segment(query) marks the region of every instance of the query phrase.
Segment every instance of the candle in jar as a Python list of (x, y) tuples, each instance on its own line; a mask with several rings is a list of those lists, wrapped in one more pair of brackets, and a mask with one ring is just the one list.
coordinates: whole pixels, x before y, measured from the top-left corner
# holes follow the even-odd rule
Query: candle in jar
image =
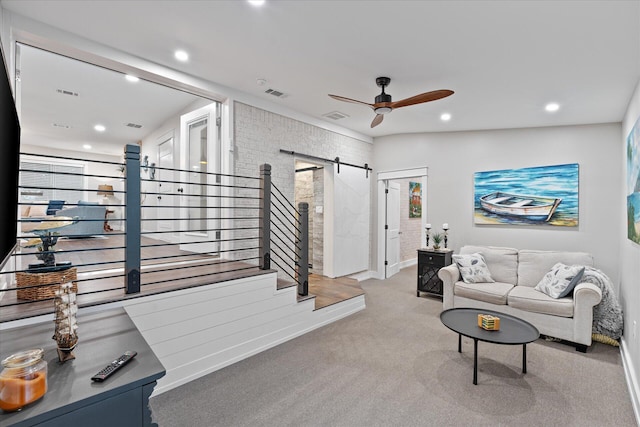
[(442, 227), (444, 230), (448, 230), (449, 229), (449, 225), (448, 223), (444, 223)]
[(427, 229), (430, 229), (431, 228), (431, 224), (429, 223), (427, 223), (426, 226)]

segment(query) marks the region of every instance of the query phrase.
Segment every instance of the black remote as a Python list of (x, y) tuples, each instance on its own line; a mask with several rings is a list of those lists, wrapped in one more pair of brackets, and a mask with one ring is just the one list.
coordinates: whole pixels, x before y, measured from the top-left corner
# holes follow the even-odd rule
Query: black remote
[(101, 382), (105, 380), (115, 372), (119, 369), (126, 364), (137, 355), (137, 351), (126, 351), (125, 353), (113, 361), (108, 365), (93, 376), (91, 378), (92, 381)]

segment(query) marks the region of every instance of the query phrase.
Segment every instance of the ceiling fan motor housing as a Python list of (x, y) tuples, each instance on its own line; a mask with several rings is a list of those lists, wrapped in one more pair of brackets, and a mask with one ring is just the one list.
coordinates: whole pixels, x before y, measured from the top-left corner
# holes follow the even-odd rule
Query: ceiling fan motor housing
[(391, 95), (384, 93), (381, 94), (375, 97), (375, 102), (376, 104), (381, 103), (392, 102), (392, 98)]
[(391, 79), (387, 77), (377, 77), (376, 82), (377, 86), (382, 88), (381, 94), (375, 97), (375, 104), (384, 103), (389, 103), (393, 101), (391, 95), (385, 93), (385, 87), (389, 85)]

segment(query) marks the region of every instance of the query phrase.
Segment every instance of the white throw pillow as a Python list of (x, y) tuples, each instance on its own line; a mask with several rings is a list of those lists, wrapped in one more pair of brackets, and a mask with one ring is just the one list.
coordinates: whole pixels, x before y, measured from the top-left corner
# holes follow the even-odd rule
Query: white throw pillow
[(585, 268), (584, 266), (575, 265), (569, 266), (562, 263), (556, 263), (549, 272), (545, 274), (545, 275), (535, 287), (534, 289), (544, 293), (555, 299), (564, 297), (570, 294), (582, 278)]
[(452, 256), (457, 265), (464, 282), (467, 283), (486, 283), (495, 282), (481, 253), (472, 253), (474, 254), (462, 255), (454, 255)]

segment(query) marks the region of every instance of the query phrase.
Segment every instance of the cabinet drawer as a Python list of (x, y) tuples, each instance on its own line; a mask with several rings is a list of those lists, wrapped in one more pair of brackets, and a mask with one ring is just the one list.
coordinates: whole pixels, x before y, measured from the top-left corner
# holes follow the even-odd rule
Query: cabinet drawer
[(440, 255), (430, 254), (420, 254), (419, 261), (420, 264), (424, 265), (440, 267), (445, 267), (445, 257)]

